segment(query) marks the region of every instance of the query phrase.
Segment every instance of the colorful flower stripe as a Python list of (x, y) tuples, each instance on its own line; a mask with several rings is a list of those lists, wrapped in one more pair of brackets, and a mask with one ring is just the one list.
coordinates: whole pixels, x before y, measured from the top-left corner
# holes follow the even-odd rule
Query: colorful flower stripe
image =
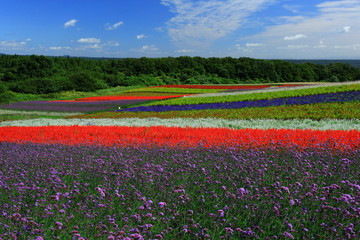
[(294, 105), (313, 104), (317, 103), (334, 102), (339, 102), (360, 101), (360, 91), (354, 91), (352, 92), (344, 92), (323, 94), (311, 95), (299, 97), (280, 98), (260, 100), (248, 101), (235, 102), (217, 103), (200, 104), (178, 105), (160, 105), (142, 106), (124, 109), (125, 110), (117, 110), (119, 111), (136, 112), (140, 112), (144, 111), (147, 112), (151, 111), (155, 112), (170, 111), (195, 110), (216, 109), (233, 109), (249, 107), (267, 107), (271, 106)]
[(138, 104), (150, 101), (145, 99), (139, 99), (137, 100), (124, 100), (102, 101), (84, 102), (72, 101), (68, 102), (68, 101), (57, 102), (57, 101), (53, 102), (45, 101), (37, 101), (19, 102), (3, 105), (0, 106), (1, 108), (6, 109), (26, 110), (33, 111), (48, 111), (71, 112), (91, 112), (103, 110), (107, 110), (116, 108), (120, 107), (124, 105)]
[(193, 104), (216, 103), (230, 102), (243, 101), (248, 101), (268, 99), (291, 97), (296, 97), (312, 95), (333, 93), (342, 92), (360, 91), (360, 84), (357, 82), (353, 83), (344, 83), (338, 85), (334, 84), (323, 86), (309, 86), (303, 87), (281, 88), (270, 88), (258, 90), (246, 91), (228, 92), (218, 93), (214, 93), (198, 94), (187, 97), (175, 99), (171, 99), (159, 102), (148, 104), (149, 105), (178, 105)]
[(66, 119), (52, 119), (44, 118), (42, 119), (31, 119), (0, 122), (0, 127), (3, 126), (71, 126), (75, 125), (82, 126), (143, 126), (149, 127), (154, 126), (179, 127), (188, 127), (197, 128), (201, 127), (212, 128), (220, 128), (243, 129), (247, 128), (266, 129), (307, 129), (330, 130), (360, 130), (360, 119), (342, 120), (335, 119), (313, 120), (309, 119), (297, 120), (284, 120), (268, 119), (234, 120), (210, 118), (176, 118), (172, 119), (150, 118), (123, 118), (113, 119), (109, 118), (85, 119), (78, 118)]
[[(238, 89), (242, 90), (253, 89), (260, 89), (265, 88), (272, 87), (272, 85), (240, 85), (242, 86), (236, 85), (164, 85), (160, 86), (155, 86), (151, 88), (183, 88), (202, 89)], [(297, 86), (295, 85), (290, 85), (293, 86)]]
[(172, 111), (158, 112), (106, 112), (86, 114), (66, 117), (67, 118), (110, 118), (114, 119), (125, 118), (163, 118), (167, 119), (180, 118), (207, 118), (230, 119), (314, 119), (318, 120), (325, 119), (360, 119), (360, 102), (344, 102), (340, 103), (334, 102), (336, 103), (323, 103), (299, 105), (286, 105), (280, 106), (247, 108), (231, 109), (219, 109), (197, 110)]
[(77, 101), (84, 102), (91, 101), (105, 101), (124, 100), (160, 100), (174, 98), (182, 97), (185, 95), (172, 95), (168, 96), (104, 96), (94, 97), (80, 98), (73, 100), (58, 100), (54, 102), (71, 101)]
[(275, 147), (310, 148), (340, 150), (359, 150), (360, 146), (360, 131), (354, 130), (345, 131), (339, 130), (306, 130), (272, 129), (267, 130), (257, 129), (243, 129), (235, 130), (223, 128), (196, 128), (162, 127), (163, 126), (151, 127), (81, 126), (46, 126), (42, 127), (0, 127), (0, 141), (22, 143), (31, 142), (36, 143), (49, 144), (58, 143), (70, 145), (97, 145), (131, 147), (136, 147), (167, 146), (184, 148), (201, 146), (206, 147), (237, 147), (247, 149), (270, 149)]
[(211, 93), (215, 93), (222, 92), (227, 89), (206, 89), (196, 88), (198, 89), (192, 88), (169, 88), (158, 86), (160, 87), (148, 87), (135, 89), (126, 91), (126, 93), (137, 92), (153, 92), (164, 93), (183, 94), (196, 94)]

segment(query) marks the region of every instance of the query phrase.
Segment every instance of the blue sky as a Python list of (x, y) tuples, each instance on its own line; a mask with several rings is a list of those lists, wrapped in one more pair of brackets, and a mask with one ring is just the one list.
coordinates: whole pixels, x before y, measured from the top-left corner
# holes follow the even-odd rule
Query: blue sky
[(0, 53), (13, 54), (33, 54), (57, 56), (65, 55), (95, 57), (165, 57), (169, 56), (234, 57), (247, 57), (269, 59), (360, 59), (360, 0), (337, 0), (333, 1), (319, 0), (151, 0), (0, 0)]

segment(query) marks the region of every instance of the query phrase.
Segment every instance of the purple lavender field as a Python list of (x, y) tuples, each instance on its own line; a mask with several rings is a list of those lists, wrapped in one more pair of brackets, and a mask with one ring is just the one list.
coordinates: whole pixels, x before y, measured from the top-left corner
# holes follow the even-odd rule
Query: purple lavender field
[(359, 239), (360, 175), (359, 168), (360, 162), (358, 150), (346, 152), (332, 152), (309, 149), (302, 152), (289, 149), (243, 151), (231, 149), (204, 149), (200, 147), (186, 150), (179, 150), (167, 148), (117, 148), (113, 147), (18, 144), (2, 142), (0, 146), (0, 239), (185, 239)]
[(150, 101), (149, 100), (138, 99), (140, 100), (123, 100), (105, 101), (83, 102), (72, 101), (66, 102), (44, 101), (37, 101), (17, 102), (9, 104), (0, 105), (2, 109), (30, 110), (33, 111), (45, 111), (68, 112), (90, 112), (113, 109), (126, 105), (138, 104)]

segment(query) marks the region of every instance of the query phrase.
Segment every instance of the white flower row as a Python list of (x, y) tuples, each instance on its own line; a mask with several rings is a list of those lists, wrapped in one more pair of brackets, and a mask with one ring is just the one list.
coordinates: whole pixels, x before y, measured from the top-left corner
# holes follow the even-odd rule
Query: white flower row
[(37, 119), (21, 120), (0, 122), (0, 127), (5, 126), (69, 126), (73, 125), (86, 126), (156, 126), (199, 127), (233, 128), (237, 129), (248, 128), (269, 129), (274, 128), (278, 129), (282, 128), (289, 129), (314, 129), (325, 130), (329, 129), (338, 130), (349, 130), (353, 129), (360, 130), (360, 120), (356, 119), (350, 120), (334, 120), (330, 119), (317, 121), (308, 119), (302, 120), (276, 120), (272, 119), (264, 120), (233, 120), (209, 118), (179, 118), (171, 119), (149, 118), (142, 119), (138, 118), (129, 118), (113, 119), (106, 118), (102, 119)]
[(305, 86), (287, 87), (273, 87), (256, 90), (240, 91), (228, 92), (212, 93), (198, 94), (187, 96), (183, 96), (186, 98), (202, 97), (219, 96), (225, 96), (238, 95), (255, 93), (268, 92), (276, 92), (293, 90), (304, 89), (314, 88), (330, 86), (350, 85), (353, 84), (360, 84), (360, 81), (351, 81), (351, 82), (331, 83), (324, 83), (310, 84)]

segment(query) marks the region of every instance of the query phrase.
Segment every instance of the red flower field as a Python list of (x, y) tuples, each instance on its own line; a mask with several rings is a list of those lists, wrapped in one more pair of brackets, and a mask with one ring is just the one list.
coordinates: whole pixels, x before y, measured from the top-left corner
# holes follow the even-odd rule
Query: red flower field
[(41, 127), (4, 127), (0, 128), (0, 141), (23, 143), (29, 142), (38, 143), (59, 143), (69, 145), (99, 145), (112, 146), (112, 145), (125, 147), (130, 146), (136, 147), (149, 146), (166, 146), (186, 148), (199, 146), (210, 147), (231, 147), (249, 149), (268, 149), (280, 147), (289, 147), (301, 149), (310, 148), (351, 151), (359, 149), (360, 143), (360, 131), (356, 130), (329, 130), (323, 131), (319, 130), (267, 129), (269, 130), (257, 129), (239, 129), (239, 130), (220, 128), (190, 128), (154, 126), (155, 127), (95, 126), (43, 126)]

